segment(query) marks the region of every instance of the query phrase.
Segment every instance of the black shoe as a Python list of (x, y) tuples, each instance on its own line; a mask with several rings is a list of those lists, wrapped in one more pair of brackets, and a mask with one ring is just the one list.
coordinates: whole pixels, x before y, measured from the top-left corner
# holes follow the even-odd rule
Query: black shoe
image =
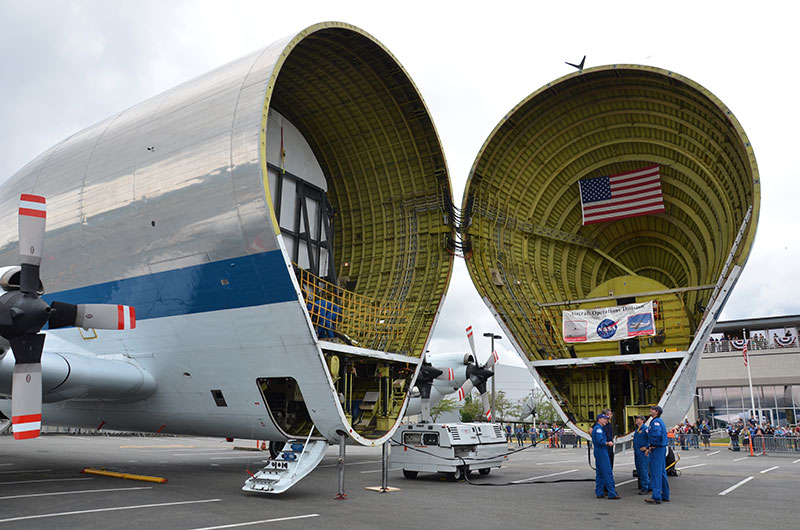
[(601, 495), (596, 497), (599, 499), (601, 499), (605, 498), (605, 495)]
[(644, 495), (648, 494), (648, 491), (646, 490), (641, 490), (637, 493), (640, 495)]
[(609, 500), (616, 500), (621, 499), (621, 496), (617, 495), (613, 497), (608, 497)]
[(662, 499), (662, 502), (670, 502), (670, 499)]
[(647, 498), (643, 500), (647, 503), (654, 504), (661, 504), (662, 501), (653, 499), (651, 498)]

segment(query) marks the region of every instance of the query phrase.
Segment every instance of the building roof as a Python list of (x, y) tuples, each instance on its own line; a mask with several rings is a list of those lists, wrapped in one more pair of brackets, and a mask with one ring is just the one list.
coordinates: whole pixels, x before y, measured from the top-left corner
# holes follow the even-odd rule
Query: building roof
[(785, 315), (781, 316), (775, 316), (733, 320), (717, 322), (714, 328), (714, 332), (738, 331), (739, 333), (743, 329), (771, 329), (790, 326), (795, 327), (800, 326), (800, 315)]

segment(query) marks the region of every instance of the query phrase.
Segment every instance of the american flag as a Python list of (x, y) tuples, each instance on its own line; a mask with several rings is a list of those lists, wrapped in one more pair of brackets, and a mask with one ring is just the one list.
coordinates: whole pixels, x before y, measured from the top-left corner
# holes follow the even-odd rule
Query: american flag
[(620, 219), (656, 213), (665, 211), (660, 180), (659, 165), (655, 165), (610, 176), (603, 176), (579, 180), (583, 220), (583, 225)]
[(746, 368), (748, 364), (747, 350), (748, 343), (748, 341), (746, 339), (743, 348), (743, 352), (744, 364)]

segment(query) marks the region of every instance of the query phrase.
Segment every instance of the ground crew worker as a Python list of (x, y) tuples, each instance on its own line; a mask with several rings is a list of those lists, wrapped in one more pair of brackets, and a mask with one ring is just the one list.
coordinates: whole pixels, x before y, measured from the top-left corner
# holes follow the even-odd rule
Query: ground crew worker
[(648, 427), (645, 423), (645, 417), (638, 414), (635, 418), (636, 428), (634, 432), (633, 441), (634, 455), (639, 487), (639, 494), (644, 495), (651, 491), (649, 476), (649, 458), (646, 451), (649, 446)]
[(613, 442), (607, 441), (604, 428), (609, 418), (603, 414), (599, 414), (596, 419), (597, 422), (592, 429), (592, 440), (594, 447), (594, 451), (596, 471), (596, 494), (597, 498), (604, 498), (604, 491), (608, 491), (608, 499), (613, 500), (622, 498), (616, 493), (613, 474), (609, 458), (607, 447), (613, 446)]
[(666, 455), (668, 440), (666, 427), (663, 421), (660, 417), (664, 410), (660, 406), (654, 405), (650, 410), (651, 421), (648, 434), (649, 446), (645, 454), (648, 454), (650, 462), (650, 477), (652, 492), (652, 497), (644, 499), (646, 503), (659, 504), (670, 501), (670, 493), (667, 476), (666, 467)]

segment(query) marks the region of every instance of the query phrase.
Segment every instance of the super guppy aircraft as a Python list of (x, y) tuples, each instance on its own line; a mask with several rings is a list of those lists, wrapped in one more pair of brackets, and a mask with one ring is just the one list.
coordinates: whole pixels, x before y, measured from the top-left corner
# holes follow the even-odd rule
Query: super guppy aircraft
[[(751, 251), (759, 210), (759, 179), (753, 151), (739, 123), (719, 100), (691, 79), (652, 67), (615, 65), (584, 70), (548, 84), (515, 107), (491, 133), (472, 167), (460, 215), (455, 210), (443, 151), (425, 102), (400, 64), (379, 42), (358, 28), (339, 23), (321, 23), (152, 98), (73, 135), (49, 149), (0, 186), (0, 285), (8, 295), (43, 290), (46, 303), (95, 304), (121, 304), (134, 308), (136, 328), (122, 331), (75, 327), (49, 330), (41, 357), (43, 421), (49, 424), (279, 441), (313, 434), (332, 443), (347, 435), (362, 444), (377, 445), (387, 441), (401, 416), (446, 291), (459, 237), (474, 284), (569, 425), (581, 433), (601, 408), (613, 408), (621, 433), (653, 402), (663, 405), (667, 422), (681, 420), (692, 399), (700, 352)], [(657, 167), (664, 207), (639, 216), (585, 223), (579, 181), (636, 172)], [(618, 341), (566, 342), (563, 309), (591, 310), (654, 301), (653, 334)], [(46, 199), (47, 224), (38, 290), (16, 267), (28, 255), (18, 242), (18, 202), (22, 196)], [(5, 343), (0, 358), (0, 395), (12, 396), (12, 373), (20, 362)], [(0, 413), (11, 419), (16, 400), (0, 400)], [(25, 406), (25, 436), (38, 427)], [(15, 319), (20, 307), (10, 307), (0, 323)]]
[[(44, 152), (0, 186), (0, 265), (5, 265), (2, 288), (9, 293), (20, 290), (17, 214), (21, 194), (46, 198), (47, 226), (40, 269), (45, 302), (125, 304), (135, 309), (135, 330), (113, 331), (75, 327), (48, 331), (41, 359), (44, 422), (55, 425), (276, 440), (313, 434), (333, 442), (346, 435), (367, 446), (385, 441), (402, 414), (410, 384), (430, 337), (450, 276), (455, 235), (450, 184), (441, 144), (424, 101), (402, 66), (377, 40), (358, 28), (340, 23), (321, 23), (156, 96), (73, 135)], [(11, 396), (15, 359), (7, 344), (0, 355), (0, 395)], [(16, 400), (0, 400), (2, 415), (11, 419)], [(28, 420), (26, 436), (39, 426)]]
[[(752, 147), (739, 122), (721, 101), (694, 81), (670, 71), (638, 65), (610, 65), (579, 71), (547, 84), (520, 103), (501, 120), (482, 147), (472, 167), (463, 198), (461, 232), (469, 273), (479, 292), (565, 421), (585, 438), (596, 414), (606, 407), (613, 410), (618, 433), (632, 432), (634, 415), (648, 413), (650, 404), (661, 404), (667, 425), (682, 421), (693, 400), (700, 353), (750, 253), (756, 232), (760, 198), (759, 175)], [(628, 320), (627, 334), (618, 333), (623, 318), (608, 318), (593, 326), (587, 316), (621, 314), (624, 305), (653, 302), (654, 309)]]

